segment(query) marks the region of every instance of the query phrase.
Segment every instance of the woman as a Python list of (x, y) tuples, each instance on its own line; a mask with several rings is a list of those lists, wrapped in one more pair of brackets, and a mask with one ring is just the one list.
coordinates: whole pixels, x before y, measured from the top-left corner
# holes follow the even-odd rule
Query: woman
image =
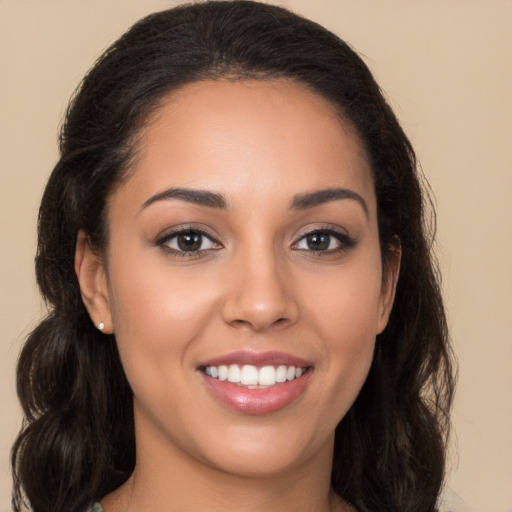
[(229, 510), (434, 511), (443, 480), (446, 433), (453, 386), (444, 312), (424, 226), (422, 197), (412, 148), (364, 63), (346, 44), (320, 26), (275, 6), (239, 1), (206, 3), (176, 8), (144, 18), (107, 50), (83, 81), (69, 109), (61, 138), (61, 157), (48, 182), (40, 210), (37, 278), (51, 312), (27, 339), (18, 367), (18, 390), (27, 421), (13, 448), (14, 508), (21, 511), (25, 494), (34, 511)]

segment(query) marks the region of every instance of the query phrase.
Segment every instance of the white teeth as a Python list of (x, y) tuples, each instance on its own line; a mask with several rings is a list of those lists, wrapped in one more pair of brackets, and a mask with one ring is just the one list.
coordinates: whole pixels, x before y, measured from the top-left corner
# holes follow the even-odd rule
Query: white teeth
[(246, 385), (258, 385), (258, 371), (256, 367), (249, 365), (244, 365), (241, 371), (240, 380), (241, 384)]
[(230, 365), (210, 366), (204, 368), (204, 372), (209, 376), (220, 380), (238, 384), (252, 388), (256, 386), (272, 386), (278, 383), (283, 383), (301, 377), (305, 370), (294, 366), (279, 365), (277, 368), (273, 366), (264, 366), (259, 369), (255, 366), (251, 365), (245, 365), (241, 368), (235, 364)]
[(218, 378), (220, 381), (224, 381), (227, 380), (228, 376), (228, 370), (227, 366), (223, 365), (222, 365), (218, 367)]
[(283, 365), (282, 365), (277, 368), (276, 373), (276, 382), (282, 383), (286, 381), (287, 379), (287, 367)]
[(261, 385), (270, 386), (275, 385), (276, 381), (275, 376), (276, 371), (274, 367), (272, 366), (265, 366), (260, 369), (259, 374), (259, 384)]
[(239, 367), (240, 366), (232, 364), (234, 365), (230, 365), (227, 380), (232, 383), (239, 383), (241, 379), (241, 372)]

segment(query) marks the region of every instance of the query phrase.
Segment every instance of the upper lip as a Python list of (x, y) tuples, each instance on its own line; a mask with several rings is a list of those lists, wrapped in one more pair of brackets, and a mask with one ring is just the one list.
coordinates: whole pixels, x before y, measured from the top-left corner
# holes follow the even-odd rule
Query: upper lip
[(292, 366), (299, 368), (311, 367), (312, 363), (304, 359), (287, 353), (276, 351), (257, 352), (250, 350), (240, 350), (209, 359), (199, 363), (198, 368), (213, 366), (237, 364), (241, 366), (245, 365), (262, 366), (272, 365), (277, 366), (281, 365)]

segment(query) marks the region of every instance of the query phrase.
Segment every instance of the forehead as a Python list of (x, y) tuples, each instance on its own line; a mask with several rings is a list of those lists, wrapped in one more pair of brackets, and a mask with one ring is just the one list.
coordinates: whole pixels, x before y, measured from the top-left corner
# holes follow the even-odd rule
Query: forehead
[(222, 191), (226, 195), (246, 201), (258, 196), (288, 196), (327, 187), (349, 187), (364, 195), (373, 197), (373, 183), (367, 158), (359, 139), (352, 128), (342, 120), (331, 103), (305, 86), (283, 79), (267, 80), (208, 80), (188, 85), (164, 98), (139, 134), (137, 142), (137, 155), (129, 178), (121, 188), (130, 187), (138, 197), (137, 201), (142, 204), (148, 196), (170, 187), (192, 187)]

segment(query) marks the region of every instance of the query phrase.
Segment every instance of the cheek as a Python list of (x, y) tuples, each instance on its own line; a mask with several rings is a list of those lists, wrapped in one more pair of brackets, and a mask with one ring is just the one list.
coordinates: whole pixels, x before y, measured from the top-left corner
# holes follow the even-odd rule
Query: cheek
[(350, 271), (337, 273), (318, 283), (308, 296), (307, 309), (312, 331), (318, 333), (324, 357), (320, 358), (321, 364), (319, 370), (327, 376), (324, 399), (327, 410), (332, 411), (332, 422), (337, 423), (350, 407), (357, 396), (366, 378), (372, 362), (380, 308), (381, 272), (378, 260), (373, 264), (362, 265), (361, 267), (351, 266)]
[[(212, 314), (212, 297), (207, 287), (198, 287), (195, 278), (184, 283), (167, 269), (157, 268), (155, 264), (146, 266), (139, 261), (139, 266), (129, 268), (119, 265), (112, 277), (113, 286), (111, 303), (117, 344), (125, 374), (133, 392), (138, 410), (155, 424), (159, 424), (162, 430), (166, 430), (169, 419), (182, 414), (182, 401), (186, 401), (187, 394), (183, 388), (183, 375), (191, 373), (190, 347), (195, 345)], [(177, 389), (182, 390), (177, 394), (171, 391)]]
[(215, 291), (199, 272), (182, 273), (173, 271), (163, 262), (138, 258), (136, 262), (117, 257), (115, 266), (110, 275), (110, 303), (116, 337), (124, 368), (130, 383), (135, 387), (134, 379), (155, 379), (159, 375), (167, 380), (174, 378), (171, 370), (185, 365), (189, 347), (199, 337), (215, 311)]
[(331, 318), (329, 322), (319, 322), (317, 329), (321, 334), (324, 341), (324, 349), (327, 355), (324, 361), (327, 366), (326, 370), (331, 376), (333, 384), (340, 387), (354, 399), (365, 380), (372, 360), (376, 337), (375, 322), (377, 307), (377, 300), (368, 301), (368, 297), (354, 294), (340, 292), (336, 301), (326, 304), (319, 303), (318, 307), (324, 306), (325, 318)]
[(178, 329), (194, 330), (201, 322), (194, 321), (210, 309), (212, 298), (211, 288), (204, 279), (204, 272), (172, 268), (167, 262), (165, 256), (152, 251), (137, 251), (132, 249), (125, 252), (127, 256), (113, 255), (111, 261), (115, 263), (109, 275), (109, 297), (117, 334), (126, 333), (128, 337), (133, 337), (135, 333), (143, 339), (152, 336), (167, 337)]
[(364, 264), (348, 266), (344, 269), (323, 276), (312, 286), (308, 286), (307, 307), (316, 322), (315, 328), (323, 334), (324, 339), (337, 340), (343, 345), (352, 346), (357, 351), (359, 344), (363, 350), (365, 343), (369, 340), (374, 340), (377, 333), (380, 310), (382, 275), (379, 260), (376, 258)]

